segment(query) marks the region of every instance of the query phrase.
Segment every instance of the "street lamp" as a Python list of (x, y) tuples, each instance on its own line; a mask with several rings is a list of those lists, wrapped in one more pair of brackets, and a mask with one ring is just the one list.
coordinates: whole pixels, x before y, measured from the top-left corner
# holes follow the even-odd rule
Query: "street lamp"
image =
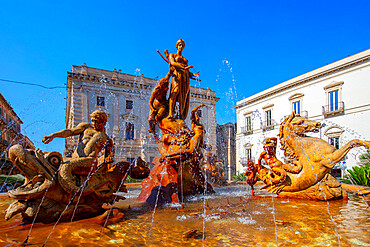
[(321, 126), (320, 131), (320, 139), (322, 139), (322, 128), (326, 127), (326, 125), (324, 122)]

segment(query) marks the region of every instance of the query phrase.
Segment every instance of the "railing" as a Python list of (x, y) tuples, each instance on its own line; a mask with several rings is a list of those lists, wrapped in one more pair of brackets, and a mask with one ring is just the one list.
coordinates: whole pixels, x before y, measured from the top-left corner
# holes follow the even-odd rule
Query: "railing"
[(274, 129), (274, 127), (276, 124), (276, 122), (272, 119), (268, 121), (264, 121), (262, 124), (262, 130), (265, 131)]
[(299, 114), (301, 117), (308, 118), (308, 111), (300, 111), (300, 114)]
[(5, 120), (4, 116), (0, 115), (0, 121), (1, 123), (6, 125), (7, 123), (6, 118)]
[(9, 142), (4, 139), (1, 138), (0, 140), (0, 144), (6, 147), (10, 146), (9, 145)]
[[(300, 117), (308, 118), (308, 111), (300, 111), (300, 113), (298, 115), (302, 116)], [(283, 120), (290, 116), (291, 115), (285, 115), (282, 120)]]
[(340, 102), (328, 105), (322, 106), (322, 113), (325, 117), (328, 116), (333, 115), (340, 114), (344, 112), (344, 103), (345, 102), (341, 101)]
[(241, 127), (241, 133), (245, 134), (246, 135), (251, 134), (253, 133), (253, 129), (252, 125), (247, 126)]
[(18, 127), (16, 123), (8, 123), (9, 127), (8, 126), (9, 130), (15, 131), (13, 132), (17, 133), (21, 131), (17, 129), (19, 128)]

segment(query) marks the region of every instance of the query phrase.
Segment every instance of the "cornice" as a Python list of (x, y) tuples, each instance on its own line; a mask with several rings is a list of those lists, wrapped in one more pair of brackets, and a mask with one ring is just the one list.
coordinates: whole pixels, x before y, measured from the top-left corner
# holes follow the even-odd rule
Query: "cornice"
[(145, 84), (128, 79), (127, 80), (123, 80), (108, 78), (104, 78), (104, 82), (101, 82), (102, 78), (100, 77), (83, 74), (70, 72), (67, 72), (67, 81), (69, 78), (82, 81), (87, 81), (97, 83), (104, 83), (109, 84), (115, 86), (123, 86), (131, 88), (135, 88), (150, 89), (154, 88), (154, 85)]
[(7, 110), (11, 112), (13, 116), (15, 116), (20, 123), (20, 124), (24, 124), (23, 123), (19, 116), (15, 113), (14, 109), (10, 105), (1, 93), (0, 94), (0, 100), (4, 102), (3, 103), (7, 108)]
[[(67, 80), (68, 84), (70, 84), (72, 79), (80, 81), (86, 81), (94, 83), (104, 83), (109, 84), (112, 86), (121, 87), (125, 87), (138, 90), (139, 89), (148, 90), (152, 90), (154, 87), (154, 85), (143, 84), (139, 82), (137, 82), (126, 80), (119, 80), (107, 78), (104, 79), (104, 82), (100, 82), (101, 78), (100, 77), (77, 73), (67, 72)], [(218, 102), (220, 98), (216, 97), (212, 95), (208, 95), (199, 93), (191, 92), (190, 94), (192, 98), (196, 98), (204, 100), (209, 100), (212, 102)], [(209, 92), (214, 93), (212, 90), (195, 87), (190, 87), (194, 91), (199, 91), (196, 89), (202, 89), (205, 93)]]
[(302, 93), (296, 93), (294, 94), (288, 98), (290, 101), (296, 99), (301, 98), (305, 95)]
[(250, 115), (255, 111), (248, 111), (242, 114), (245, 116)]
[(276, 94), (302, 84), (324, 77), (338, 72), (351, 67), (365, 63), (370, 61), (370, 50), (366, 50), (366, 51), (359, 53), (347, 58), (345, 58), (335, 62), (312, 71), (291, 79), (259, 93), (250, 97), (245, 99), (240, 101), (241, 102), (234, 107), (237, 109), (243, 107), (247, 105)]
[(342, 81), (338, 81), (340, 82), (333, 81), (333, 82), (324, 87), (324, 91), (325, 90), (335, 87), (343, 85), (345, 83)]
[(271, 108), (275, 105), (273, 104), (268, 104), (262, 107), (263, 110), (270, 108)]

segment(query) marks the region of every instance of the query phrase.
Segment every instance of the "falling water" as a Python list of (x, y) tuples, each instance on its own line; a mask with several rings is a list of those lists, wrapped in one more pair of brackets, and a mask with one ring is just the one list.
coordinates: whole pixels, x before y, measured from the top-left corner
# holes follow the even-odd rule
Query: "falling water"
[[(110, 215), (113, 208), (113, 206), (116, 201), (118, 197), (118, 194), (117, 194), (116, 195), (112, 203), (111, 204), (110, 209), (107, 216), (105, 221), (102, 227), (99, 238), (97, 246), (101, 245), (100, 244), (101, 237), (103, 232), (104, 227), (105, 228), (108, 221)], [(134, 161), (130, 163), (130, 165), (121, 181), (121, 182), (116, 192), (116, 193), (118, 193), (119, 192), (127, 177), (130, 170), (133, 165)], [(129, 196), (129, 201), (130, 199), (130, 194)]]

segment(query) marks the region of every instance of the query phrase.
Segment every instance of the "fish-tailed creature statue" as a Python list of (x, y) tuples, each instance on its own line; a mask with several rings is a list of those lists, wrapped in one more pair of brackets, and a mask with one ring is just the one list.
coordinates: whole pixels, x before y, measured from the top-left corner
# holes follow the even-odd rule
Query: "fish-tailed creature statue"
[[(32, 222), (35, 216), (37, 222), (47, 223), (57, 221), (59, 217), (63, 220), (70, 220), (75, 209), (75, 219), (93, 217), (102, 213), (105, 211), (102, 207), (104, 203), (112, 203), (120, 199), (126, 199), (122, 196), (113, 194), (117, 192), (127, 192), (124, 182), (128, 175), (137, 179), (142, 179), (147, 177), (150, 171), (144, 162), (139, 158), (133, 163), (125, 161), (119, 162), (109, 167), (105, 164), (100, 164), (96, 170), (84, 175), (76, 169), (71, 169), (70, 173), (61, 172), (66, 163), (62, 163), (62, 155), (57, 152), (43, 152), (39, 150), (25, 150), (21, 145), (14, 145), (10, 150), (12, 157), (16, 154), (20, 158), (16, 158), (14, 164), (22, 171), (26, 178), (25, 184), (15, 189), (8, 192), (10, 197), (17, 200), (7, 208), (5, 218), (7, 220), (20, 212), (24, 222)], [(59, 182), (62, 178), (64, 181), (64, 186)], [(25, 160), (32, 161), (24, 163)]]
[[(160, 80), (153, 90), (149, 104), (151, 110), (148, 117), (149, 127), (149, 132), (152, 133), (156, 141), (158, 150), (161, 155), (153, 160), (154, 167), (151, 171), (149, 177), (142, 182), (142, 190), (136, 201), (156, 204), (159, 203), (177, 202), (185, 196), (205, 192), (203, 191), (214, 192), (212, 186), (206, 182), (200, 168), (200, 162), (204, 145), (203, 140), (205, 130), (200, 122), (200, 118), (197, 114), (199, 108), (205, 105), (196, 106), (191, 112), (191, 131), (186, 125), (185, 121), (188, 115), (190, 104), (190, 79), (200, 81), (198, 77), (199, 72), (193, 73), (188, 70), (194, 66), (189, 66), (188, 61), (183, 55), (183, 50), (185, 46), (185, 41), (181, 39), (176, 42), (177, 53), (169, 53), (165, 50), (166, 57), (162, 56), (158, 50), (157, 51), (169, 65), (169, 70), (166, 76)], [(171, 86), (168, 99), (167, 92), (171, 76)], [(161, 137), (156, 132), (157, 125), (161, 131)]]
[(200, 164), (200, 157), (202, 153), (203, 144), (204, 128), (200, 123), (200, 119), (197, 115), (197, 110), (205, 105), (200, 105), (191, 110), (191, 116), (192, 130), (189, 130), (182, 119), (172, 119), (166, 118), (161, 121), (159, 125), (163, 133), (162, 140), (157, 146), (162, 156), (151, 171), (149, 177), (142, 182), (142, 190), (137, 199), (138, 202), (157, 203), (161, 203), (176, 202), (184, 196), (207, 192), (214, 192), (212, 187), (205, 179), (201, 171)]
[(104, 112), (98, 110), (91, 114), (92, 126), (88, 123), (82, 123), (71, 129), (65, 129), (44, 137), (43, 142), (48, 143), (56, 137), (66, 137), (79, 135), (79, 142), (71, 159), (64, 160), (61, 154), (57, 152), (50, 153), (37, 150), (27, 150), (19, 145), (12, 146), (9, 150), (9, 158), (13, 163), (25, 176), (25, 184), (9, 192), (10, 197), (17, 200), (7, 208), (5, 217), (7, 220), (16, 214), (21, 213), (24, 221), (36, 221), (45, 223), (59, 220), (70, 220), (73, 214), (77, 219), (95, 216), (105, 211), (102, 207), (104, 203), (112, 203), (118, 199), (124, 199), (124, 197), (115, 195), (116, 192), (128, 192), (123, 184), (128, 175), (134, 178), (141, 179), (146, 178), (150, 171), (144, 162), (139, 158), (132, 164), (126, 161), (113, 163), (113, 143), (105, 133), (104, 126), (108, 117)]
[[(366, 148), (370, 148), (370, 142), (356, 139), (350, 141), (338, 149), (321, 139), (313, 137), (305, 136), (309, 132), (318, 132), (321, 127), (321, 123), (304, 118), (293, 113), (281, 123), (278, 136), (285, 156), (292, 160), (292, 164), (284, 164), (279, 161), (279, 167), (285, 171), (285, 178), (274, 182), (274, 178), (279, 177), (279, 174), (274, 174), (274, 168), (269, 172), (263, 171), (258, 174), (264, 174), (264, 181), (269, 180), (273, 182), (265, 182), (269, 186), (265, 186), (268, 191), (284, 196), (305, 197), (320, 199), (325, 199), (340, 198), (343, 196), (340, 189), (340, 184), (334, 181), (332, 176), (328, 174), (335, 164), (344, 158), (351, 148), (362, 146)], [(328, 193), (322, 192), (326, 190), (330, 191)], [(321, 186), (326, 186), (324, 190)], [(272, 176), (270, 180), (268, 176)]]

